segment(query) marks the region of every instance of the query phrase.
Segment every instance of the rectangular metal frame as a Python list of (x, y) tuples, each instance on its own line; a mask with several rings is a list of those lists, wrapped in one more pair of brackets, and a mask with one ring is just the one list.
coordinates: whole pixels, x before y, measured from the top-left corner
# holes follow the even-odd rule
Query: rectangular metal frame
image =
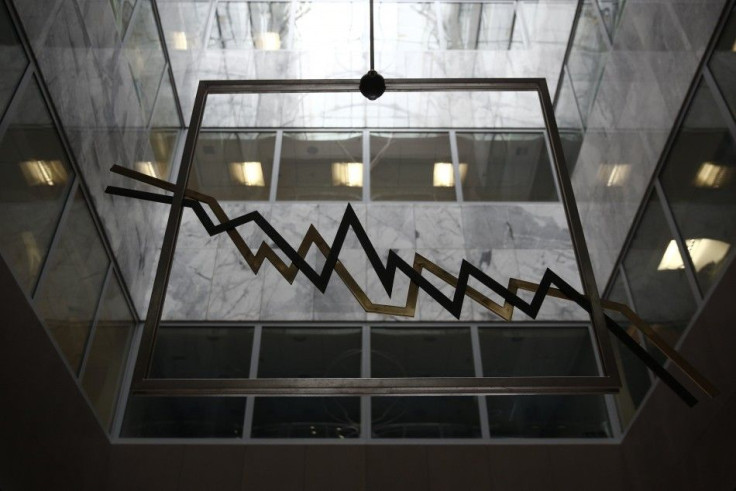
[(194, 158), (194, 152), (201, 128), (208, 94), (312, 93), (359, 92), (359, 80), (234, 80), (200, 81), (195, 100), (155, 278), (130, 391), (137, 394), (209, 396), (236, 395), (314, 395), (337, 394), (372, 395), (390, 394), (395, 395), (546, 394), (617, 393), (621, 385), (577, 208), (565, 161), (548, 87), (545, 78), (487, 79), (386, 79), (386, 92), (509, 91), (537, 92), (539, 98), (559, 189), (583, 286), (583, 291), (592, 305), (592, 325), (600, 362), (600, 376), (556, 377), (500, 377), (428, 378), (298, 379), (148, 379), (157, 330), (160, 323), (182, 215), (184, 199)]

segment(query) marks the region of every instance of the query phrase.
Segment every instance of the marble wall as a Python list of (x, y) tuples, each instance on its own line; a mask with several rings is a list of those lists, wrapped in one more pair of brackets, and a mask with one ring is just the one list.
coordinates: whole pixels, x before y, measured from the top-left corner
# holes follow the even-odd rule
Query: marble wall
[[(464, 258), (504, 285), (511, 277), (537, 282), (548, 267), (579, 289), (580, 283), (562, 205), (545, 203), (445, 204), (370, 204), (353, 204), (354, 209), (383, 260), (391, 248), (408, 262), (412, 262), (416, 251), (456, 275)], [(365, 313), (339, 278), (334, 276), (323, 295), (300, 273), (290, 286), (271, 265), (266, 262), (257, 276), (251, 271), (226, 235), (210, 237), (191, 210), (185, 210), (164, 315), (167, 320), (204, 320), (325, 321), (329, 320), (374, 321), (392, 320), (390, 316)], [(322, 203), (232, 203), (224, 206), (230, 218), (257, 209), (295, 248), (300, 244), (309, 225), (313, 223), (330, 244), (346, 209), (344, 204)], [(373, 303), (405, 304), (409, 279), (398, 273), (392, 297), (387, 296), (354, 235), (350, 232), (339, 258)], [(584, 319), (586, 314), (573, 303), (547, 299), (538, 319)], [(447, 321), (455, 319), (425, 293), (420, 291), (416, 321)], [(467, 300), (462, 311), (462, 320), (500, 320), (495, 315), (476, 303)], [(254, 252), (263, 241), (272, 244), (252, 223), (238, 229)], [(313, 248), (306, 258), (313, 267), (321, 268), (325, 258)], [(455, 290), (426, 272), (426, 276), (449, 297)], [(473, 279), (470, 284), (500, 300)], [(514, 320), (528, 319), (521, 312), (515, 312)]]
[(162, 206), (104, 195), (107, 184), (123, 184), (122, 179), (114, 179), (108, 170), (114, 164), (133, 167), (135, 162), (155, 160), (149, 139), (150, 87), (142, 87), (135, 77), (131, 55), (136, 51), (140, 58), (164, 60), (160, 47), (124, 45), (122, 15), (113, 9), (113, 3), (107, 0), (15, 0), (16, 7), (69, 142), (74, 157), (81, 171), (139, 313), (143, 313), (148, 301), (147, 294), (150, 287), (161, 243), (166, 209)]
[[(724, 0), (697, 0), (667, 1), (627, 0), (619, 24), (615, 31), (611, 51), (602, 55), (605, 64), (587, 122), (584, 139), (572, 180), (599, 287), (604, 288), (623, 245), (674, 122), (724, 5)], [(628, 177), (619, 185), (610, 185), (608, 169), (615, 164), (628, 165)]]

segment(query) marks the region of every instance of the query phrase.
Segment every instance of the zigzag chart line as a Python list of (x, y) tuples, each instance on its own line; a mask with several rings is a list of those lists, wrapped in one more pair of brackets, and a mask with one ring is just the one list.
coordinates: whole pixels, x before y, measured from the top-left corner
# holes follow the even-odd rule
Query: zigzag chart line
[[(419, 287), (455, 317), (459, 319), (465, 295), (506, 320), (510, 321), (515, 307), (532, 318), (536, 317), (546, 296), (574, 301), (590, 314), (591, 308), (589, 300), (551, 270), (547, 268), (539, 284), (511, 278), (507, 288), (464, 259), (457, 277), (416, 252), (412, 266), (391, 250), (384, 265), (352, 207), (348, 204), (331, 247), (312, 224), (296, 251), (259, 212), (255, 211), (236, 218), (230, 219), (214, 197), (186, 189), (184, 205), (192, 208), (210, 236), (226, 232), (253, 272), (257, 274), (267, 259), (291, 285), (300, 270), (323, 294), (334, 270), (366, 312), (411, 317), (415, 315)], [(354, 232), (387, 294), (391, 296), (397, 269), (411, 279), (405, 306), (374, 304), (338, 258), (350, 228)], [(626, 305), (603, 300), (601, 304), (604, 309), (620, 312), (710, 397), (714, 397), (718, 392), (716, 388), (675, 351)], [(609, 317), (605, 316), (607, 328), (689, 405), (693, 405), (698, 401), (688, 391), (624, 330)], [(266, 242), (262, 242), (257, 252), (253, 253), (237, 230), (240, 226), (254, 221), (292, 262), (288, 266)], [(111, 171), (167, 191), (175, 192), (175, 184), (115, 165)], [(173, 200), (172, 196), (109, 186), (106, 193), (150, 201), (171, 204)], [(321, 272), (316, 271), (304, 259), (313, 244), (327, 258)], [(421, 273), (424, 269), (455, 288), (454, 296), (448, 298)], [(471, 276), (504, 299), (503, 306), (468, 285)], [(531, 302), (527, 302), (515, 294), (520, 289), (534, 293)], [(201, 204), (206, 203), (220, 223), (215, 225)]]

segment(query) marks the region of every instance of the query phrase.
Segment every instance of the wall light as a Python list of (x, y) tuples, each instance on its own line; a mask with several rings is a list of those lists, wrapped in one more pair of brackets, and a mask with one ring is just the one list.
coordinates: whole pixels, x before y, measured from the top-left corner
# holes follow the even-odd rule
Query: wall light
[(337, 162), (332, 164), (332, 183), (334, 186), (363, 187), (363, 164), (354, 162), (346, 163)]
[(262, 50), (268, 51), (272, 51), (279, 50), (281, 46), (280, 35), (276, 32), (264, 32), (255, 34), (254, 39), (256, 48)]
[(173, 31), (172, 36), (173, 46), (175, 50), (188, 50), (188, 43), (186, 33), (182, 31)]
[(713, 163), (714, 162), (703, 162), (700, 166), (694, 180), (694, 184), (696, 187), (717, 189), (722, 187), (727, 183), (730, 178), (732, 173), (732, 169), (726, 166)]
[[(455, 184), (454, 171), (452, 163), (439, 162), (434, 164), (433, 177), (433, 187), (453, 187)], [(459, 167), (461, 182), (464, 182), (467, 173), (468, 165), (465, 163), (460, 163)]]
[(24, 161), (20, 163), (21, 170), (27, 182), (30, 186), (55, 186), (66, 182), (68, 174), (62, 162), (58, 160), (47, 161), (43, 160), (33, 160), (31, 161)]
[(262, 167), (260, 162), (234, 162), (230, 164), (230, 169), (233, 179), (240, 184), (247, 186), (262, 187), (266, 186)]
[(631, 164), (601, 164), (599, 172), (599, 181), (605, 183), (606, 187), (619, 187), (624, 185), (628, 179), (631, 168)]
[(160, 178), (159, 174), (156, 167), (153, 162), (149, 161), (140, 161), (135, 163), (136, 170), (151, 177)]
[[(726, 256), (730, 248), (730, 244), (719, 240), (703, 238), (696, 239), (686, 239), (686, 246), (696, 271), (699, 272), (711, 263), (718, 263)], [(684, 264), (675, 240), (671, 240), (663, 256), (657, 269), (660, 271), (665, 270), (673, 270), (684, 269)]]

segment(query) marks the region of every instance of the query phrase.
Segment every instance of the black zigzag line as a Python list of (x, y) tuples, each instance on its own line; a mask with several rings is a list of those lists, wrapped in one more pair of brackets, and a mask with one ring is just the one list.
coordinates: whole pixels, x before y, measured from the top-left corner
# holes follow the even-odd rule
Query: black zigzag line
[[(459, 320), (469, 278), (473, 277), (530, 317), (535, 319), (550, 288), (554, 285), (568, 298), (587, 312), (592, 314), (592, 308), (588, 299), (551, 270), (547, 268), (530, 303), (528, 303), (466, 260), (462, 261), (454, 296), (449, 298), (391, 249), (384, 265), (352, 207), (348, 203), (321, 273), (314, 270), (271, 225), (259, 212), (254, 211), (215, 226), (199, 201), (184, 198), (184, 206), (192, 208), (210, 236), (226, 232), (248, 223), (253, 222), (263, 230), (309, 280), (324, 294), (348, 232), (352, 228), (387, 294), (391, 295), (397, 268), (455, 317)], [(690, 406), (697, 404), (697, 399), (614, 321), (604, 313), (607, 328), (685, 402)], [(110, 194), (169, 204), (173, 202), (173, 196), (109, 186), (105, 191)]]

